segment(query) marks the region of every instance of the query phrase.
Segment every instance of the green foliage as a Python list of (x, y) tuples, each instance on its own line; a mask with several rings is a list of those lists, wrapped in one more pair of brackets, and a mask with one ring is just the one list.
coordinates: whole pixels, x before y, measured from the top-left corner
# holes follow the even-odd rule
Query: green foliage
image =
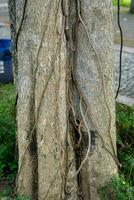
[(8, 178), (12, 178), (16, 172), (17, 164), (15, 160), (15, 126), (13, 114), (14, 96), (14, 88), (12, 84), (4, 85), (0, 84), (0, 179), (1, 179), (6, 176), (8, 176)]
[(117, 134), (118, 156), (119, 160), (122, 165), (122, 166), (119, 170), (119, 178), (115, 177), (109, 181), (109, 183), (103, 187), (99, 189), (99, 193), (102, 200), (134, 200), (134, 107), (131, 107), (120, 104), (116, 104), (116, 116)]
[(125, 178), (119, 177), (121, 178), (117, 177), (113, 177), (106, 185), (98, 190), (98, 192), (100, 196), (101, 200), (134, 200), (134, 190), (132, 186), (123, 179)]
[[(131, 0), (120, 0), (120, 6), (129, 7), (131, 2)], [(117, 6), (117, 4), (118, 0), (112, 0), (113, 5), (116, 6)]]
[(17, 195), (17, 197), (15, 193), (13, 193), (13, 189), (11, 185), (9, 185), (9, 183), (6, 185), (5, 186), (0, 194), (0, 199), (4, 197), (8, 200), (30, 200), (30, 197), (29, 196), (25, 194), (20, 196), (21, 195)]
[(118, 153), (118, 157), (122, 165), (122, 166), (119, 172), (121, 173), (119, 174), (123, 174), (127, 181), (133, 185), (134, 187), (134, 107), (131, 107), (120, 104), (117, 104), (116, 109), (117, 115), (116, 113), (117, 131), (117, 137)]
[(6, 197), (10, 195), (12, 191), (11, 187), (7, 185), (6, 184), (0, 194), (0, 197)]

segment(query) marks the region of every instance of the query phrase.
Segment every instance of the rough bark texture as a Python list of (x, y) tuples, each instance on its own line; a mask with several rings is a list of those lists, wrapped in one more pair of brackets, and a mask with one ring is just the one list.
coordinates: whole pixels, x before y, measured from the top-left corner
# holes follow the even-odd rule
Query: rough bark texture
[(16, 80), (17, 74), (17, 60), (16, 49), (15, 44), (16, 28), (16, 1), (14, 0), (8, 0), (9, 9), (9, 13), (11, 24), (11, 37), (13, 42), (12, 43), (12, 61), (14, 72), (14, 81)]
[[(41, 0), (37, 1), (29, 0), (16, 0), (16, 36), (14, 42), (17, 52), (18, 63), (17, 64), (17, 87), (18, 91), (17, 114), (17, 130), (19, 154), (19, 167), (17, 181), (18, 194), (29, 194), (31, 198), (40, 200), (49, 199), (59, 200), (64, 199), (76, 200), (82, 198), (86, 200), (95, 200), (99, 199), (97, 192), (98, 187), (105, 184), (111, 177), (117, 173), (116, 152), (115, 118), (114, 101), (113, 48), (111, 1), (109, 0), (102, 2), (95, 0), (71, 0)], [(80, 173), (77, 172), (82, 163), (83, 163)], [(86, 154), (90, 149), (90, 154)]]
[[(84, 23), (85, 23), (88, 32), (87, 34), (83, 24), (80, 24), (78, 31), (78, 38), (77, 61), (76, 72), (78, 80), (79, 85), (88, 107), (87, 118), (86, 120), (89, 128), (94, 130), (95, 134), (91, 133), (91, 149), (94, 149), (92, 155), (88, 159), (81, 173), (82, 184), (82, 188), (84, 192), (85, 199), (97, 200), (97, 193), (96, 188), (104, 184), (110, 178), (117, 173), (117, 166), (113, 158), (109, 153), (104, 147), (105, 146), (114, 156), (112, 146), (116, 149), (115, 119), (114, 100), (115, 96), (114, 89), (114, 78), (113, 47), (113, 40), (112, 19), (111, 0), (104, 1), (84, 0), (81, 3), (81, 11)], [(102, 138), (104, 142), (103, 146)]]
[[(31, 141), (32, 135), (35, 134), (37, 139), (36, 148), (38, 155), (38, 199), (64, 199), (66, 188), (68, 182), (65, 178), (66, 169), (74, 159), (73, 150), (71, 146), (71, 141), (68, 141), (68, 145), (67, 147), (68, 121), (66, 102), (66, 53), (66, 42), (64, 34), (64, 28), (65, 22), (61, 8), (61, 1), (39, 1), (37, 5), (33, 0), (27, 2), (25, 10), (24, 22), (20, 32), (17, 48), (18, 60), (18, 116), (17, 114), (18, 128), (19, 164), (18, 189), (18, 194), (26, 193), (35, 198), (35, 194), (33, 190), (34, 185), (33, 184), (35, 177), (36, 169), (35, 171), (34, 166), (37, 161), (33, 151), (29, 150), (29, 144)], [(25, 6), (23, 2), (18, 2), (17, 6), (18, 10), (18, 20), (23, 16), (22, 9)], [(76, 192), (77, 186), (72, 195), (68, 192), (68, 198), (77, 199)], [(75, 177), (71, 182), (68, 187), (75, 187)], [(74, 166), (68, 174), (68, 180), (70, 175), (75, 168)], [(68, 152), (69, 159), (66, 158)], [(18, 24), (18, 30), (20, 28)]]

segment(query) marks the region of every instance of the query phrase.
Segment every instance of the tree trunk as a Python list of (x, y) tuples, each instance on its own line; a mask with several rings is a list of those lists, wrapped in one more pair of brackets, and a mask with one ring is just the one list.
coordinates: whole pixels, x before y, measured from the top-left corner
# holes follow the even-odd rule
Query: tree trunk
[(134, 13), (134, 0), (131, 0), (130, 9), (130, 13)]
[[(91, 132), (91, 151), (90, 155), (82, 169), (81, 172), (82, 191), (84, 191), (85, 199), (89, 199), (94, 200), (98, 199), (96, 190), (99, 186), (104, 184), (110, 177), (117, 173), (116, 158), (116, 146), (115, 123), (115, 116), (114, 99), (115, 95), (114, 90), (114, 82), (113, 43), (112, 16), (111, 4), (110, 0), (104, 2), (91, 0), (90, 1), (84, 0), (81, 3), (81, 11), (83, 19), (84, 24), (80, 23), (78, 30), (77, 62), (76, 71), (79, 87), (84, 100), (87, 106), (87, 112), (87, 116), (85, 120), (89, 129), (94, 131)], [(86, 157), (86, 149), (89, 148), (85, 146), (83, 149), (83, 156)], [(88, 136), (87, 135), (83, 137), (86, 139), (85, 143), (86, 145)], [(109, 150), (112, 154), (112, 157), (109, 153)], [(116, 161), (113, 160), (113, 156)]]
[(32, 0), (16, 0), (16, 31), (16, 36), (14, 42), (17, 53), (17, 88), (18, 92), (17, 111), (17, 129), (19, 156), (19, 166), (17, 180), (17, 184), (18, 194), (27, 194), (33, 199), (40, 199), (38, 200), (51, 199), (57, 200), (66, 199), (74, 200), (76, 199), (95, 200), (99, 199), (97, 189), (105, 184), (112, 176), (117, 174), (116, 142), (115, 123), (114, 87), (113, 40), (111, 0), (106, 0), (105, 3), (95, 0), (55, 0), (41, 0), (37, 2)]

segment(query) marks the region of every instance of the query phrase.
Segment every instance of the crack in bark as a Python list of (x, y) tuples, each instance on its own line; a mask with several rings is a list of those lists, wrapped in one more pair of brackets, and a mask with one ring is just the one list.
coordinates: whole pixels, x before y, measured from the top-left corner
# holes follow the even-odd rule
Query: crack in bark
[(22, 28), (25, 18), (25, 14), (27, 5), (27, 0), (25, 0), (24, 3), (23, 9), (21, 22), (17, 33), (16, 34), (16, 38), (15, 45), (17, 51), (18, 43), (19, 35), (20, 35)]

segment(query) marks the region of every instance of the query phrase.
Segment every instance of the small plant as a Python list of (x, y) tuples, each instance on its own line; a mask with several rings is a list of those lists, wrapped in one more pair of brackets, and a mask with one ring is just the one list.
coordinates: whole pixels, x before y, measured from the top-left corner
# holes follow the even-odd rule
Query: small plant
[(124, 178), (120, 177), (121, 178), (117, 177), (113, 177), (106, 185), (98, 190), (99, 196), (100, 194), (100, 199), (103, 200), (134, 200), (134, 189), (130, 184), (126, 182)]
[(123, 174), (127, 181), (128, 182), (134, 186), (134, 107), (131, 107), (120, 104), (117, 104), (116, 107), (116, 115), (117, 133), (117, 137), (118, 153), (118, 157), (122, 165), (122, 166), (119, 171), (120, 174)]
[(125, 106), (125, 105), (117, 103), (116, 106), (116, 117), (117, 133), (118, 157), (122, 166), (119, 170), (119, 177), (115, 177), (110, 180), (104, 187), (100, 188), (98, 192), (99, 192), (100, 198), (103, 200), (134, 200), (134, 149), (134, 107)]

